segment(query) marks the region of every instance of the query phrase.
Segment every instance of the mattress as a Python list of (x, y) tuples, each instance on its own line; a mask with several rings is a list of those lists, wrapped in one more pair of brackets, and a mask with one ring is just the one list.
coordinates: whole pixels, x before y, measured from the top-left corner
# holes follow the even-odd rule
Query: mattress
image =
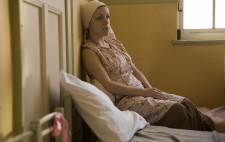
[(159, 126), (154, 126), (148, 125), (143, 129), (138, 131), (133, 137), (130, 142), (158, 142), (156, 141), (163, 142), (225, 142), (225, 133), (219, 133), (216, 131), (209, 132), (207, 131), (201, 131), (189, 130), (179, 129), (175, 129)]

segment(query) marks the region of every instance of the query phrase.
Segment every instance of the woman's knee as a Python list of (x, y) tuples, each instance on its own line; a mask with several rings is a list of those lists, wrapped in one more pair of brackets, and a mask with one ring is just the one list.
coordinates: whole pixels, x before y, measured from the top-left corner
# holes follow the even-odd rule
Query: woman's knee
[(195, 107), (194, 103), (190, 100), (191, 99), (186, 98), (181, 102), (182, 105), (187, 106)]
[(188, 122), (188, 115), (187, 117), (186, 107), (183, 105), (179, 103), (175, 103), (171, 108), (171, 111), (174, 112), (174, 116), (179, 120), (185, 121), (186, 119)]
[(164, 116), (157, 124), (156, 122), (156, 125), (165, 126), (173, 128), (188, 129), (190, 128), (189, 123), (189, 119), (186, 113), (185, 106), (183, 106), (183, 105), (179, 103), (175, 103)]

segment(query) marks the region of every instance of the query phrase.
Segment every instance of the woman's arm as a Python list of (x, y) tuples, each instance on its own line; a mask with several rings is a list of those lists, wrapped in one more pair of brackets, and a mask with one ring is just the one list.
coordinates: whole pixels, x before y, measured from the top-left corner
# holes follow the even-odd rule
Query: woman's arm
[[(148, 81), (142, 72), (132, 63), (132, 67), (134, 72), (133, 73), (136, 78), (140, 80), (145, 88), (150, 88), (155, 90), (155, 91), (160, 93), (161, 95), (162, 93), (162, 91), (156, 88), (153, 88)], [(168, 99), (166, 97), (163, 99)]]
[(107, 73), (101, 63), (99, 58), (95, 52), (89, 49), (84, 49), (82, 52), (82, 62), (88, 74), (95, 78), (98, 81), (102, 84), (107, 91), (113, 94), (124, 95), (144, 95), (143, 90), (143, 89), (128, 86), (116, 83), (116, 82), (111, 81)]
[(107, 73), (102, 65), (98, 56), (95, 52), (89, 49), (83, 49), (82, 54), (82, 61), (83, 65), (87, 71), (87, 73), (93, 77), (102, 84), (107, 91), (113, 94), (122, 95), (140, 96), (157, 98), (158, 99), (165, 99), (163, 95), (158, 91), (153, 88), (144, 88), (146, 89), (129, 86), (124, 85), (111, 81)]
[(136, 78), (141, 81), (143, 86), (146, 88), (152, 88), (152, 87), (142, 72), (132, 63), (132, 67), (134, 72), (133, 73)]

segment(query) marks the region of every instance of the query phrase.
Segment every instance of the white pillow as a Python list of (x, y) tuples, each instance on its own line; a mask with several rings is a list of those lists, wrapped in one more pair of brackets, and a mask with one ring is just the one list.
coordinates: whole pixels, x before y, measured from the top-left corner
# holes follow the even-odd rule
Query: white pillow
[(104, 93), (94, 86), (89, 83), (82, 81), (78, 78), (74, 76), (61, 71), (60, 74), (60, 81), (62, 86), (66, 92), (70, 94), (75, 102), (78, 111), (82, 117), (92, 130), (98, 137), (101, 141), (108, 142), (125, 142), (130, 140), (137, 130), (142, 129), (148, 124), (143, 117), (136, 113), (131, 111), (121, 111), (115, 107), (111, 100)]

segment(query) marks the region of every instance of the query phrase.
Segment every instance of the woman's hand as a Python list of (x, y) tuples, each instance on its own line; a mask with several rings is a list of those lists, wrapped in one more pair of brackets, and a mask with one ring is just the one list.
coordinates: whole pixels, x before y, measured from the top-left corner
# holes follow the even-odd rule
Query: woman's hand
[(143, 96), (147, 97), (151, 97), (157, 99), (163, 100), (167, 100), (168, 98), (164, 95), (162, 91), (156, 88), (145, 88), (145, 95)]

